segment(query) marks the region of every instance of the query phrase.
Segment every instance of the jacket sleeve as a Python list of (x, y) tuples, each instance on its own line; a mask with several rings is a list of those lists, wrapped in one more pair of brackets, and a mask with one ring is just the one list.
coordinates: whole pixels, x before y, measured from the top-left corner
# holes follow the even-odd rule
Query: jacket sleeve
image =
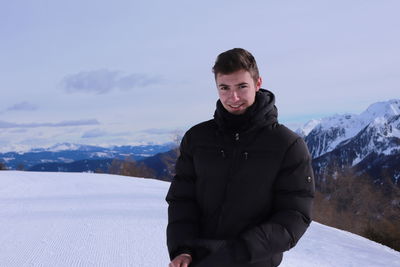
[(246, 231), (240, 235), (240, 240), (246, 246), (249, 257), (247, 261), (254, 262), (270, 258), (275, 254), (284, 252), (295, 246), (308, 227), (311, 222), (311, 213), (315, 187), (310, 155), (303, 139), (297, 138), (294, 143), (289, 146), (285, 155), (279, 172), (274, 184), (273, 209), (272, 213), (268, 220)]
[(195, 181), (196, 179), (191, 152), (189, 148), (188, 134), (185, 134), (180, 145), (180, 154), (176, 163), (176, 174), (173, 179), (166, 197), (168, 206), (167, 244), (171, 260), (176, 256), (182, 253), (187, 253), (192, 254), (191, 248), (187, 244), (192, 240), (198, 237), (199, 227), (199, 220), (200, 214), (196, 199)]

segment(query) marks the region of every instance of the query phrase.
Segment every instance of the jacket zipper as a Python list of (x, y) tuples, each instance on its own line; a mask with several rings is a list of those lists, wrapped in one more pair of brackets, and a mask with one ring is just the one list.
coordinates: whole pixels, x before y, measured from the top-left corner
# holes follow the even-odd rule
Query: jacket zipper
[(225, 206), (227, 194), (228, 189), (231, 182), (232, 177), (233, 173), (233, 168), (236, 166), (238, 150), (238, 143), (240, 139), (240, 134), (235, 132), (234, 137), (234, 147), (232, 160), (229, 166), (229, 168), (226, 186), (225, 187), (223, 201), (221, 205), (221, 208), (218, 220), (217, 229), (216, 227), (216, 231), (218, 234), (222, 223), (223, 214), (225, 210)]

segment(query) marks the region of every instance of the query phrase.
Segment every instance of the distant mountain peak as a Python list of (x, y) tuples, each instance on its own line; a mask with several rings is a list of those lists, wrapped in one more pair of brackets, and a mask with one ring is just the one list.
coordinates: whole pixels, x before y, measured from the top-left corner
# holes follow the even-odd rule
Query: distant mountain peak
[(380, 117), (386, 118), (386, 119), (400, 114), (400, 99), (391, 99), (391, 100), (379, 102), (372, 104), (363, 112), (359, 115), (360, 117), (368, 120), (369, 119), (374, 119)]
[(59, 143), (52, 146), (47, 149), (47, 151), (56, 152), (68, 150), (77, 150), (81, 148), (81, 145), (77, 144), (68, 143), (64, 142), (65, 143)]
[(373, 103), (364, 111), (360, 114), (337, 114), (318, 120), (312, 120), (308, 122), (302, 127), (295, 131), (305, 138), (309, 146), (311, 154), (315, 158), (333, 150), (339, 145), (345, 143), (356, 135), (367, 126), (380, 128), (379, 132), (386, 133), (381, 135), (385, 137), (400, 137), (400, 130), (397, 130), (400, 126), (392, 125), (389, 121), (395, 117), (400, 115), (400, 99), (392, 99), (387, 101)]
[(303, 137), (307, 136), (316, 126), (320, 124), (321, 120), (313, 119), (309, 121), (304, 125), (304, 126), (296, 130), (296, 133)]

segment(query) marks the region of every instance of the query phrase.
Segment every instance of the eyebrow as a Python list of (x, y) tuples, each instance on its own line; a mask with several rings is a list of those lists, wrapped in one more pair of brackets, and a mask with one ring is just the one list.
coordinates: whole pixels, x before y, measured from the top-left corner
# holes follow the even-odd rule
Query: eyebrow
[[(235, 85), (236, 86), (245, 85), (249, 84), (246, 82), (242, 82)], [(218, 87), (224, 86), (229, 87), (229, 85), (221, 83), (222, 84), (218, 84)]]

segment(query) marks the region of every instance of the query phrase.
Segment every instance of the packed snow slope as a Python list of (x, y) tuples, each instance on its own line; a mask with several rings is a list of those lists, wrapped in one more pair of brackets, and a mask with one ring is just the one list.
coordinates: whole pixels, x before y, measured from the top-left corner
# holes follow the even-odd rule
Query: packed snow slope
[[(169, 184), (161, 181), (112, 175), (79, 173), (50, 173), (7, 171), (0, 171), (0, 266), (123, 266), (153, 267), (168, 266), (169, 261), (167, 253), (165, 231), (167, 220), (167, 206), (164, 200)], [(356, 235), (315, 223), (314, 222), (296, 247), (284, 255), (283, 267), (302, 266), (306, 267), (319, 266), (400, 266), (400, 253)]]

